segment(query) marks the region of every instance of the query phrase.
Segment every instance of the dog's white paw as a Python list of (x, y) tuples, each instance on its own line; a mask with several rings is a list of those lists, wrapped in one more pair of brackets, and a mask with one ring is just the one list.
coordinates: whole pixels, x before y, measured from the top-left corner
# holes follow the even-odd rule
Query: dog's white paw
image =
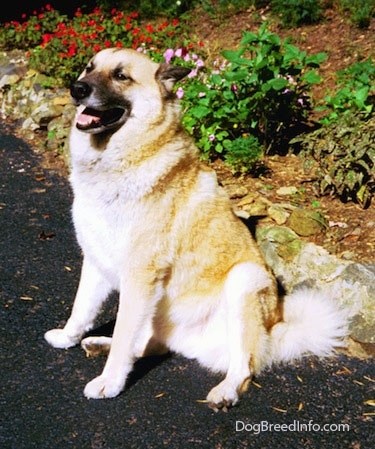
[(64, 329), (54, 329), (47, 331), (44, 335), (45, 340), (52, 346), (58, 348), (65, 349), (76, 345), (80, 340), (80, 338), (70, 336), (66, 333)]
[(235, 405), (238, 401), (239, 397), (237, 392), (237, 388), (233, 386), (233, 384), (225, 380), (224, 380), (212, 389), (209, 393), (206, 399), (210, 408), (217, 412), (217, 411), (222, 410), (225, 412), (227, 412), (229, 408)]
[(89, 399), (96, 399), (111, 398), (115, 397), (120, 394), (124, 387), (125, 381), (116, 381), (116, 379), (101, 375), (97, 377), (91, 381), (87, 384), (84, 390), (84, 395)]

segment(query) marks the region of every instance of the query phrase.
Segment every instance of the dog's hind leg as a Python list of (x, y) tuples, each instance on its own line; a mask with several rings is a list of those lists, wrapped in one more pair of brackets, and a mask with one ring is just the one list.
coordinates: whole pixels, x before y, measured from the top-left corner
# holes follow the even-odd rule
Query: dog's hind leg
[(94, 264), (84, 257), (82, 268), (80, 281), (73, 307), (71, 315), (63, 329), (53, 329), (45, 333), (45, 338), (49, 344), (57, 348), (67, 348), (75, 345), (79, 343), (83, 335), (93, 327), (95, 319), (100, 310), (102, 304), (108, 296), (111, 290), (111, 286)]
[(243, 263), (235, 266), (230, 272), (225, 284), (225, 305), (229, 358), (228, 368), (224, 380), (212, 389), (207, 396), (207, 401), (210, 407), (216, 411), (220, 409), (225, 410), (237, 403), (240, 394), (246, 389), (253, 371), (259, 370), (261, 354), (269, 352), (268, 343), (269, 339), (264, 323), (262, 308), (259, 296), (263, 292), (273, 288), (273, 280), (271, 276), (262, 266), (252, 263)]

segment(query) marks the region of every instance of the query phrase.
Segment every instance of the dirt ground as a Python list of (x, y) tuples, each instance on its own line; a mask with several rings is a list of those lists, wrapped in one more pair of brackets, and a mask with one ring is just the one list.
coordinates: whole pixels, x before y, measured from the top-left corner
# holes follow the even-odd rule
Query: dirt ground
[[(249, 191), (256, 191), (273, 203), (288, 202), (300, 207), (313, 208), (323, 213), (330, 225), (324, 232), (307, 239), (326, 248), (331, 253), (357, 262), (375, 262), (375, 200), (365, 211), (353, 203), (343, 203), (333, 196), (318, 196), (308, 174), (304, 173), (300, 157), (293, 155), (273, 156), (266, 159), (267, 173), (261, 177), (242, 176), (236, 177), (217, 160), (212, 164), (217, 171), (220, 181), (229, 182), (247, 187)], [(255, 12), (251, 10), (232, 15), (221, 15), (215, 18), (199, 9), (189, 24), (192, 38), (196, 37), (197, 42), (201, 40), (210, 60), (219, 56), (222, 50), (236, 48), (241, 40), (242, 30), (256, 31), (263, 20), (270, 20), (269, 29), (283, 37), (291, 36), (294, 44), (311, 54), (325, 51), (329, 55), (319, 71), (324, 80), (314, 91), (313, 96), (316, 101), (324, 97), (328, 88), (333, 88), (335, 73), (349, 65), (375, 54), (375, 19), (367, 30), (362, 30), (351, 24), (349, 20), (336, 10), (326, 10), (325, 20), (315, 26), (306, 26), (295, 29), (283, 29), (277, 21), (270, 14), (268, 9)], [(66, 169), (62, 158), (50, 152), (45, 154), (46, 167), (58, 169), (66, 174)], [(284, 186), (296, 186), (298, 194), (288, 197), (280, 197), (277, 193), (278, 188)], [(43, 142), (43, 135), (38, 139)]]
[[(255, 12), (250, 10), (226, 17), (214, 18), (202, 10), (196, 15), (197, 19), (190, 24), (193, 35), (203, 41), (210, 58), (215, 59), (223, 49), (235, 49), (239, 44), (243, 30), (256, 31), (263, 20), (269, 20), (269, 29), (281, 37), (292, 37), (292, 43), (310, 54), (326, 52), (328, 57), (321, 67), (320, 74), (324, 81), (313, 90), (313, 97), (317, 102), (325, 96), (328, 90), (335, 87), (335, 74), (339, 70), (375, 54), (375, 19), (368, 29), (360, 29), (350, 23), (349, 19), (336, 9), (325, 10), (325, 19), (320, 24), (285, 30), (276, 19), (271, 16), (268, 8)], [(241, 176), (232, 180), (264, 195), (272, 202), (277, 203), (289, 201), (298, 206), (309, 208), (315, 207), (322, 212), (331, 225), (326, 231), (308, 239), (328, 249), (330, 253), (360, 262), (375, 262), (375, 200), (365, 211), (353, 203), (343, 203), (338, 199), (331, 196), (318, 197), (308, 174), (304, 173), (301, 159), (293, 155), (273, 156), (265, 161), (269, 171), (265, 177), (255, 179), (248, 176)], [(295, 186), (300, 193), (292, 198), (280, 197), (276, 192), (280, 186)], [(228, 180), (232, 175), (218, 160), (215, 164), (220, 179)]]

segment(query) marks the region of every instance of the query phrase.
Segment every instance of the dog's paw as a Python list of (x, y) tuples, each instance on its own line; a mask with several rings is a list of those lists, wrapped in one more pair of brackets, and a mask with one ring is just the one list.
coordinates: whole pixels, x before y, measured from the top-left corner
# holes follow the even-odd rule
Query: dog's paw
[(229, 408), (235, 405), (238, 401), (239, 397), (236, 388), (231, 384), (228, 381), (224, 380), (210, 391), (206, 399), (209, 407), (216, 412), (220, 410), (227, 412)]
[(112, 340), (110, 337), (100, 336), (94, 336), (92, 337), (87, 337), (81, 341), (81, 346), (85, 352), (87, 357), (94, 357), (102, 355), (107, 355), (110, 349)]
[(113, 379), (102, 375), (97, 377), (91, 381), (87, 384), (84, 390), (84, 395), (89, 399), (98, 399), (111, 398), (115, 397), (120, 394), (124, 387), (125, 382), (121, 380), (122, 381), (117, 381)]
[(52, 346), (56, 348), (66, 349), (67, 348), (72, 347), (79, 343), (80, 338), (75, 338), (71, 336), (67, 335), (64, 329), (54, 329), (47, 331), (44, 335), (45, 340)]

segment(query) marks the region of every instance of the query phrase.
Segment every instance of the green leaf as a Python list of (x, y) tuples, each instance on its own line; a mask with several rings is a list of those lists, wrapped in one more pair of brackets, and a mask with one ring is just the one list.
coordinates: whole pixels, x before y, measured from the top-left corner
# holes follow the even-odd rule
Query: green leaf
[(200, 119), (206, 116), (211, 113), (211, 109), (205, 106), (199, 105), (190, 110), (189, 113), (199, 119)]
[(273, 89), (277, 91), (287, 87), (289, 83), (288, 82), (285, 78), (277, 78), (270, 80), (267, 84)]
[(316, 54), (308, 56), (306, 59), (306, 65), (310, 66), (311, 67), (319, 67), (321, 63), (325, 61), (327, 58), (327, 53), (321, 52)]
[(302, 76), (302, 80), (308, 83), (309, 84), (315, 84), (321, 82), (321, 77), (317, 74), (315, 70), (311, 70), (307, 72)]
[(225, 79), (230, 82), (236, 82), (244, 80), (249, 75), (249, 71), (246, 69), (240, 69), (242, 70), (233, 71), (225, 73), (224, 76)]
[(369, 90), (369, 86), (365, 86), (355, 92), (355, 101), (356, 105), (360, 108), (364, 107), (364, 104), (367, 98)]
[(258, 35), (254, 33), (245, 31), (242, 38), (241, 43), (240, 42), (241, 47), (244, 47), (248, 45), (253, 42), (257, 41), (258, 39)]
[(284, 63), (289, 63), (293, 60), (300, 59), (301, 52), (300, 52), (299, 48), (293, 45), (287, 44), (283, 47), (285, 48)]
[(229, 61), (229, 62), (234, 63), (241, 65), (243, 63), (243, 59), (242, 57), (243, 51), (233, 50), (223, 50), (221, 53), (223, 57)]

